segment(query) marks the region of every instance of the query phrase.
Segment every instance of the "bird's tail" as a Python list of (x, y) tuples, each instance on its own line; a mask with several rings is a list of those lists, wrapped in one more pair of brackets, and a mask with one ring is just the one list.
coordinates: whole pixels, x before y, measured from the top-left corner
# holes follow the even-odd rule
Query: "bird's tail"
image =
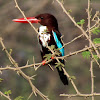
[(57, 66), (57, 70), (59, 74), (61, 80), (64, 85), (68, 85), (68, 79), (66, 75), (65, 76), (64, 72), (62, 68), (60, 70)]

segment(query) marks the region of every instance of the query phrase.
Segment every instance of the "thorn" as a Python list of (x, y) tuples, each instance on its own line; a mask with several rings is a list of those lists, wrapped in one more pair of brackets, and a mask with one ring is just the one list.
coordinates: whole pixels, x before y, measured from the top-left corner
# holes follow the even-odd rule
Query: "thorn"
[(34, 68), (35, 70), (35, 71), (42, 65), (40, 64), (39, 66)]
[(0, 36), (0, 41), (2, 41), (3, 40)]
[(29, 62), (29, 61), (28, 59), (26, 65), (27, 66)]
[(19, 70), (18, 72), (17, 70), (17, 74), (20, 76)]
[(52, 71), (54, 71), (53, 67), (49, 64), (48, 65)]
[(35, 60), (33, 55), (33, 59), (34, 69), (36, 68), (35, 64)]
[(33, 94), (34, 93), (36, 97), (37, 95), (35, 90), (33, 90), (33, 91), (29, 96), (27, 100), (29, 100)]
[(3, 47), (2, 51), (5, 51), (6, 49), (7, 48)]
[(29, 78), (32, 80), (36, 80), (33, 78), (37, 75), (34, 75)]
[(2, 74), (2, 71), (0, 71), (0, 74)]

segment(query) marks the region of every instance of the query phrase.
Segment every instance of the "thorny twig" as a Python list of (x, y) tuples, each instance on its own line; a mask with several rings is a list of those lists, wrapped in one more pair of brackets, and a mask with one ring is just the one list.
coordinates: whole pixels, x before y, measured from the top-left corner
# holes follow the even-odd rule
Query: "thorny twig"
[[(28, 21), (24, 13), (20, 8), (18, 5), (17, 1), (15, 0), (16, 7), (17, 7), (23, 16), (29, 23), (36, 32), (38, 34), (37, 30), (36, 29), (31, 23), (31, 22)], [(46, 44), (46, 47), (50, 50), (53, 55), (55, 55), (54, 51)], [(76, 86), (75, 87), (75, 83), (72, 81), (71, 81), (73, 85), (74, 83), (74, 86), (73, 86), (75, 89), (78, 94), (79, 92)], [(60, 62), (58, 58), (56, 56), (55, 59), (58, 61), (56, 62)], [(67, 72), (67, 75), (66, 73), (64, 74), (69, 76)], [(39, 65), (38, 69), (40, 67)]]
[[(6, 70), (8, 69), (16, 71), (22, 75), (29, 83), (32, 89), (32, 92), (30, 96), (29, 95), (29, 99), (34, 92), (35, 96), (37, 96), (37, 92), (44, 100), (50, 100), (46, 97), (48, 96), (43, 95), (33, 84), (32, 81), (32, 77), (27, 76), (21, 69), (31, 67), (35, 66), (33, 67), (37, 70), (42, 64), (43, 63), (35, 63), (34, 58), (33, 59), (33, 63), (35, 64), (27, 65), (20, 67), (18, 65), (15, 61), (11, 56), (5, 47), (1, 38), (0, 37), (0, 41), (4, 51), (5, 51), (10, 61), (15, 67), (16, 68), (8, 66), (4, 68), (0, 68), (0, 71)], [(73, 18), (71, 16), (66, 10), (63, 5), (59, 0), (56, 0), (60, 6), (61, 6), (63, 10), (75, 25), (76, 26), (81, 30), (83, 34), (79, 35), (79, 36), (74, 38), (74, 39), (67, 43), (65, 43), (63, 47), (73, 42), (77, 39), (83, 36), (85, 36), (87, 38), (91, 45), (88, 47), (86, 47), (81, 50), (76, 51), (72, 53), (66, 55), (62, 57), (55, 57), (55, 58), (59, 63), (59, 59), (64, 59), (64, 58), (72, 56), (87, 50), (91, 51), (91, 55), (93, 56), (92, 50), (94, 50), (97, 54), (97, 55), (100, 59), (100, 55), (97, 49), (97, 47), (99, 47), (100, 45), (94, 45), (92, 41), (91, 42), (91, 38), (87, 35), (87, 32), (90, 32), (92, 28), (93, 29), (98, 23), (99, 25), (100, 20), (98, 18), (98, 22), (94, 23), (96, 24), (91, 27), (90, 28), (89, 26), (87, 31), (83, 30), (83, 28), (77, 24)], [(92, 96), (92, 97), (96, 96), (100, 96), (100, 94), (98, 93), (94, 93), (94, 90), (92, 89), (92, 90), (91, 94), (81, 94), (78, 90), (74, 82), (70, 77), (69, 75), (64, 68), (63, 68), (65, 75), (67, 75), (69, 78), (77, 94), (62, 94), (59, 96), (66, 96), (70, 97), (77, 96), (84, 96), (82, 97), (86, 96), (84, 97)], [(14, 0), (16, 5), (16, 9), (17, 7), (18, 9), (24, 17), (29, 23), (31, 26), (36, 32), (38, 35), (38, 33), (37, 29), (33, 26), (31, 22), (28, 21), (24, 13), (20, 8), (18, 5), (16, 0)], [(92, 71), (91, 72), (92, 87), (93, 88), (93, 78), (92, 77), (94, 77), (93, 74), (93, 69), (91, 68)], [(54, 51), (50, 49), (52, 48), (48, 47), (48, 44), (47, 47), (52, 53), (53, 55), (54, 53)], [(99, 64), (95, 58), (94, 59), (98, 65), (99, 65)], [(50, 58), (50, 60), (45, 63), (49, 63), (51, 60)], [(11, 100), (10, 98), (9, 100)], [(89, 15), (89, 12), (88, 13)], [(88, 18), (89, 20), (89, 17)], [(39, 67), (36, 67), (37, 66)]]
[[(15, 66), (16, 70), (17, 69), (18, 74), (22, 75), (29, 83), (32, 89), (32, 91), (35, 95), (38, 94), (45, 100), (49, 100), (48, 97), (43, 94), (34, 86), (32, 82), (33, 79), (34, 78), (27, 75), (21, 70), (16, 62), (9, 53), (4, 44), (2, 38), (0, 38), (0, 42), (3, 49), (6, 53), (12, 65)], [(13, 68), (12, 67), (12, 69), (13, 69)]]
[(94, 44), (89, 37), (83, 28), (77, 24), (77, 23), (74, 19), (70, 14), (68, 11), (67, 12), (63, 5), (59, 0), (56, 0), (63, 10), (65, 14), (69, 17), (76, 27), (80, 29), (89, 42), (90, 42), (94, 49), (98, 57), (100, 58), (100, 55)]
[[(71, 20), (74, 24), (76, 26), (80, 29), (89, 42), (89, 46), (93, 46), (93, 48), (96, 53), (99, 59), (100, 57), (100, 56), (99, 52), (94, 44), (91, 39), (91, 29), (92, 29), (98, 24), (99, 24), (100, 20), (99, 18), (97, 22), (96, 20), (95, 26), (94, 24), (91, 28), (90, 25), (90, 20), (91, 16), (90, 13), (91, 15), (90, 6), (90, 0), (88, 0), (88, 7), (87, 11), (88, 17), (88, 27), (87, 31), (84, 31), (84, 29), (76, 23), (76, 22), (72, 17), (66, 10), (63, 5), (59, 0), (56, 0), (61, 7), (65, 13)], [(75, 94), (62, 94), (59, 96), (65, 96), (72, 97), (76, 96), (74, 97), (79, 96), (84, 96), (82, 97), (86, 96), (85, 97), (91, 96), (92, 98), (92, 100), (94, 100), (94, 96), (98, 96), (96, 95), (100, 96), (100, 93), (94, 93), (94, 80), (93, 65), (93, 59), (92, 60), (91, 58), (91, 64), (90, 62), (91, 66), (90, 64), (91, 78), (91, 94), (83, 94), (79, 93)], [(93, 56), (92, 49), (91, 51), (88, 47), (88, 49), (90, 52), (92, 56), (92, 59), (93, 57), (94, 58), (94, 59), (99, 66), (100, 68), (100, 65), (97, 60), (96, 60)], [(88, 37), (87, 32), (89, 32), (89, 36)], [(68, 56), (64, 56), (67, 57), (71, 55), (66, 55)], [(98, 14), (94, 15), (97, 16), (97, 15)], [(78, 53), (80, 52), (79, 50)], [(85, 47), (84, 49), (86, 49)], [(73, 52), (72, 54), (74, 54)]]
[[(92, 42), (92, 37), (90, 29), (91, 28), (90, 24), (91, 26), (91, 17), (90, 4), (90, 0), (88, 0), (88, 6), (87, 10), (88, 20), (88, 30), (89, 34), (89, 38)], [(95, 93), (94, 92), (94, 79), (93, 66), (93, 60), (94, 59), (90, 58), (90, 65), (91, 79), (91, 94)], [(89, 50), (92, 56), (93, 58), (93, 54), (91, 50)], [(90, 47), (92, 45), (90, 41), (89, 44)], [(94, 94), (92, 97), (92, 100), (94, 100)], [(98, 61), (96, 60), (95, 58), (96, 62)]]

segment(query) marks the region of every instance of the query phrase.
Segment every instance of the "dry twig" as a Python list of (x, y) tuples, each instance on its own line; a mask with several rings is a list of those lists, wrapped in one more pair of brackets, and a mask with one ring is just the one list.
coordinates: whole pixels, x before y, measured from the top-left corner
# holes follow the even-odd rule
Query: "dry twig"
[[(0, 38), (0, 42), (3, 49), (6, 53), (9, 59), (9, 60), (13, 66), (17, 69), (17, 72), (25, 78), (29, 83), (32, 89), (32, 91), (36, 96), (36, 93), (40, 95), (44, 100), (49, 100), (48, 97), (43, 94), (34, 86), (32, 82), (33, 78), (27, 75), (21, 70), (16, 62), (9, 53), (4, 44), (2, 38)], [(11, 68), (12, 70), (14, 69), (12, 68)], [(10, 67), (9, 66), (9, 68), (10, 68)]]
[[(99, 66), (100, 68), (100, 65), (97, 60), (93, 57), (93, 53), (91, 52), (95, 51), (98, 57), (100, 58), (100, 55), (98, 50), (97, 49), (100, 45), (94, 45), (94, 44), (91, 39), (91, 31), (95, 26), (99, 25), (100, 20), (99, 18), (92, 27), (90, 26), (91, 22), (90, 24), (91, 19), (90, 14), (91, 13), (90, 10), (90, 0), (88, 0), (88, 7), (87, 11), (88, 17), (88, 27), (86, 31), (82, 28), (84, 27), (79, 26), (77, 23), (69, 13), (70, 12), (67, 12), (62, 3), (58, 0), (56, 0), (61, 7), (65, 13), (71, 20), (74, 24), (78, 28), (82, 31), (82, 34), (74, 38), (74, 39), (67, 43), (64, 43), (63, 47), (64, 47), (69, 44), (73, 42), (79, 38), (82, 38), (80, 37), (85, 36), (86, 38), (89, 42), (89, 47), (86, 47), (81, 50), (76, 51), (66, 55), (62, 57), (55, 57), (55, 59), (59, 62), (60, 62), (59, 59), (64, 59), (64, 58), (72, 56), (87, 50), (90, 51), (92, 57), (91, 61), (91, 65), (90, 69), (91, 73), (91, 94), (84, 94), (80, 93), (73, 80), (63, 67), (62, 67), (65, 74), (70, 80), (76, 92), (76, 94), (60, 94), (60, 96), (74, 97), (78, 96), (87, 97), (92, 97), (92, 100), (94, 100), (94, 96), (100, 96), (100, 93), (94, 93), (94, 79), (93, 66), (93, 58), (95, 61)], [(32, 93), (30, 94), (29, 99), (33, 94), (34, 93), (36, 97), (38, 93), (44, 100), (49, 100), (48, 97), (43, 94), (34, 86), (32, 82), (33, 76), (29, 76), (24, 73), (21, 69), (32, 67), (34, 66), (35, 70), (36, 70), (43, 64), (41, 63), (35, 63), (34, 56), (33, 59), (33, 64), (29, 65), (28, 63), (24, 66), (19, 67), (15, 60), (12, 57), (6, 48), (3, 42), (1, 36), (0, 38), (0, 42), (4, 51), (5, 51), (9, 59), (9, 60), (14, 67), (8, 66), (4, 68), (0, 68), (1, 73), (3, 70), (7, 70), (9, 69), (15, 71), (23, 76), (28, 82), (32, 89)], [(16, 0), (14, 0), (16, 5), (16, 7), (21, 13), (24, 17), (29, 23), (34, 30), (38, 35), (38, 31), (37, 30), (30, 21), (28, 21), (24, 13), (20, 8)], [(11, 100), (9, 96), (7, 96), (0, 91), (1, 96), (2, 95), (9, 100)], [(54, 56), (55, 54), (55, 53), (47, 44), (47, 47), (51, 52)], [(53, 60), (51, 59), (46, 62), (46, 64), (47, 64)], [(93, 19), (95, 19), (96, 16), (97, 18), (98, 13), (96, 14), (95, 15)], [(53, 70), (50, 64), (49, 65), (52, 70)], [(89, 37), (88, 35), (87, 33), (89, 33)], [(37, 66), (39, 67), (36, 67)]]
[(97, 49), (94, 44), (89, 37), (86, 32), (87, 31), (83, 31), (85, 30), (80, 26), (79, 26), (72, 16), (71, 16), (69, 12), (67, 12), (62, 3), (58, 0), (56, 0), (63, 10), (65, 14), (69, 17), (76, 27), (80, 29), (89, 42), (90, 42), (94, 49), (98, 57), (100, 58), (100, 55)]

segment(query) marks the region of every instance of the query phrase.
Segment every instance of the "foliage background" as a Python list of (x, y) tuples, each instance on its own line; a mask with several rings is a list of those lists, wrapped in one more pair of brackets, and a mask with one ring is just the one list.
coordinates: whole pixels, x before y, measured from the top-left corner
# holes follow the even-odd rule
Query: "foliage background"
[[(28, 59), (30, 64), (33, 63), (32, 59), (34, 55), (36, 63), (41, 61), (41, 60), (38, 43), (36, 34), (29, 24), (25, 24), (15, 23), (11, 20), (15, 18), (19, 18), (23, 17), (20, 13), (15, 7), (15, 4), (13, 0), (0, 0), (0, 36), (3, 37), (5, 44), (8, 49), (13, 49), (12, 55), (14, 58), (19, 64), (19, 66), (22, 66), (26, 64), (26, 63)], [(34, 16), (41, 13), (49, 13), (53, 14), (58, 20), (60, 33), (61, 32), (63, 36), (64, 34), (64, 43), (68, 42), (80, 34), (80, 30), (75, 27), (68, 17), (64, 14), (62, 10), (58, 4), (52, 0), (19, 0), (18, 2), (20, 7), (25, 13), (27, 17), (32, 16)], [(31, 69), (24, 70), (28, 75), (32, 75), (36, 74), (35, 80), (33, 81), (36, 87), (43, 93), (47, 95), (48, 95), (51, 100), (81, 100), (85, 98), (81, 98), (75, 97), (77, 98), (72, 98), (60, 97), (59, 94), (62, 93), (75, 93), (75, 92), (70, 82), (68, 86), (64, 86), (61, 82), (59, 78), (58, 74), (56, 70), (54, 72), (50, 70), (47, 66), (42, 66), (39, 70), (35, 72), (34, 69), (30, 70)], [(89, 60), (85, 59), (84, 60), (80, 53), (79, 55), (74, 56), (67, 59), (66, 66), (65, 66), (67, 71), (71, 76), (75, 76), (76, 78), (75, 82), (77, 86), (82, 93), (90, 93), (91, 88), (90, 87), (91, 82), (89, 68), (90, 70), (89, 64)], [(0, 78), (4, 78), (4, 81), (0, 83), (0, 90), (2, 91), (11, 90), (12, 92), (12, 96), (11, 94), (12, 99), (20, 95), (24, 97), (24, 100), (30, 95), (31, 91), (31, 89), (26, 80), (16, 74), (15, 72), (6, 70), (8, 71), (3, 71), (2, 75), (0, 75)], [(87, 15), (86, 11), (87, 5), (87, 0), (64, 0), (64, 5), (67, 10), (72, 10), (72, 11), (71, 15), (78, 21), (82, 19), (85, 19), (85, 23), (84, 27), (87, 28)], [(85, 41), (85, 37), (79, 39), (70, 45), (66, 46), (65, 49), (65, 54), (84, 48), (88, 43), (86, 39)], [(96, 92), (100, 92), (100, 74), (99, 76), (100, 71), (97, 65), (95, 65), (94, 72), (95, 77), (96, 75), (95, 82), (95, 90)], [(5, 54), (2, 50), (1, 45), (0, 46), (0, 66), (4, 67), (11, 64), (10, 63)], [(92, 0), (92, 6), (93, 10), (92, 12), (94, 15), (95, 11), (100, 11), (100, 0)], [(41, 100), (41, 99), (38, 95), (38, 97), (33, 96), (30, 100)], [(0, 100), (4, 100), (6, 99), (0, 96)], [(100, 97), (97, 97), (96, 100), (99, 100)], [(37, 27), (40, 25), (34, 25)], [(87, 100), (91, 100), (88, 97)]]

